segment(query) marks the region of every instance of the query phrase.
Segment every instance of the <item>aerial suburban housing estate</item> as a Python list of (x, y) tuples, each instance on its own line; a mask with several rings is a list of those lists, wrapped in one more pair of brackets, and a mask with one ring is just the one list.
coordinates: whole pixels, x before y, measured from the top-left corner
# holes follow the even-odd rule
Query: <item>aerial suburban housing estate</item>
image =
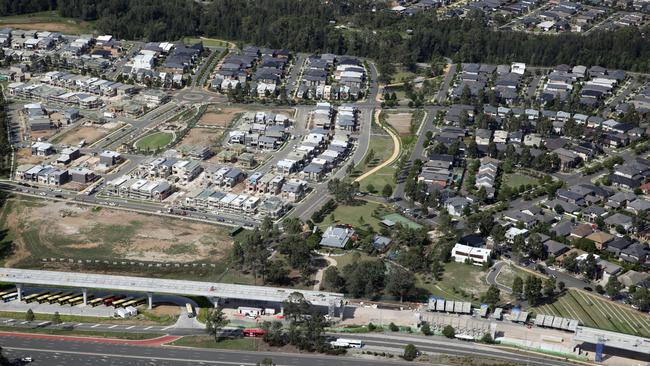
[(638, 366), (650, 362), (650, 9), (648, 1), (484, 0), (349, 0), (149, 1), (113, 0), (78, 1), (12, 0), (0, 4), (0, 365), (164, 364), (293, 365), (387, 365), (416, 363), (442, 365), (577, 365)]

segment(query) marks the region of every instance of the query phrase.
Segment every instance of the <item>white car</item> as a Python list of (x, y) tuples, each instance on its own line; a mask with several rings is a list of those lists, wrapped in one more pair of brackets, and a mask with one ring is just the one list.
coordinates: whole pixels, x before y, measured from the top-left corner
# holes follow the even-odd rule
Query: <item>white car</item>
[(24, 357), (20, 359), (21, 362), (28, 363), (33, 362), (33, 358), (31, 357)]

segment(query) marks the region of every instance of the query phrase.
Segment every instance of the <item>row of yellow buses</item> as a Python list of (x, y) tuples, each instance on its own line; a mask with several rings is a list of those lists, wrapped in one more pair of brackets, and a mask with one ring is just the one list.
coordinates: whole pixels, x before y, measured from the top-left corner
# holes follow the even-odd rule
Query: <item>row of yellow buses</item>
[[(23, 297), (22, 300), (27, 303), (36, 302), (40, 304), (47, 303), (52, 304), (57, 303), (61, 305), (68, 305), (75, 306), (83, 303), (84, 297), (82, 293), (55, 291), (43, 291), (45, 292), (34, 293)], [(93, 307), (101, 305), (117, 307), (126, 307), (131, 306), (135, 307), (143, 304), (147, 301), (147, 297), (128, 297), (124, 295), (110, 295), (99, 297), (87, 294), (87, 304)], [(17, 291), (15, 289), (0, 292), (0, 300), (5, 302), (13, 300), (17, 298)]]

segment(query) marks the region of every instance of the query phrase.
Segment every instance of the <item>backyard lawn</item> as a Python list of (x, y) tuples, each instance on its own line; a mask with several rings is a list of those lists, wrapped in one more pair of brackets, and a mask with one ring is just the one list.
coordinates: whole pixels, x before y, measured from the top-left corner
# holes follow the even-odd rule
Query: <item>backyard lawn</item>
[(147, 135), (140, 139), (135, 143), (135, 147), (140, 150), (146, 151), (150, 151), (159, 149), (164, 147), (171, 142), (173, 138), (173, 134), (165, 132), (157, 132)]
[(532, 309), (535, 313), (540, 314), (560, 316), (578, 320), (583, 325), (590, 327), (636, 335), (644, 337), (650, 337), (650, 316), (642, 313), (631, 308), (628, 308), (577, 290), (569, 290), (560, 296), (552, 303), (539, 306)]

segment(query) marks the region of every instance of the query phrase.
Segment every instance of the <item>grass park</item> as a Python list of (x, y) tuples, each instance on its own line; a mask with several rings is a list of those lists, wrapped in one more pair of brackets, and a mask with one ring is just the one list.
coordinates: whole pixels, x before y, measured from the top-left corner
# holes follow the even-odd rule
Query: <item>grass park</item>
[(145, 151), (154, 151), (163, 148), (169, 144), (173, 139), (173, 134), (165, 132), (154, 132), (143, 137), (136, 141), (135, 146), (138, 150)]
[[(355, 171), (352, 177), (359, 176), (384, 162), (392, 155), (393, 147), (393, 143), (391, 137), (386, 134), (382, 130), (382, 134), (377, 133), (371, 137), (367, 153), (363, 160), (355, 167)], [(360, 188), (364, 191), (369, 191), (368, 186), (374, 187), (374, 190), (380, 192), (383, 187), (388, 184), (394, 187), (394, 180), (395, 168), (392, 164), (381, 169), (360, 182)]]
[(518, 173), (514, 173), (510, 174), (506, 174), (503, 179), (504, 184), (512, 188), (517, 188), (523, 185), (535, 185), (539, 182), (536, 178), (526, 175)]
[(373, 212), (380, 213), (386, 211), (383, 205), (375, 202), (362, 200), (357, 200), (355, 205), (338, 205), (336, 209), (331, 214), (327, 215), (323, 221), (318, 226), (323, 230), (329, 226), (335, 224), (349, 224), (355, 227), (370, 225), (375, 231), (379, 231), (380, 228), (379, 223), (380, 219), (372, 215)]
[(84, 21), (68, 18), (61, 17), (56, 11), (46, 11), (12, 16), (0, 17), (0, 27), (4, 28), (7, 27), (17, 29), (24, 29), (42, 31), (60, 32), (70, 34), (81, 34), (90, 33), (95, 30), (94, 22)]

